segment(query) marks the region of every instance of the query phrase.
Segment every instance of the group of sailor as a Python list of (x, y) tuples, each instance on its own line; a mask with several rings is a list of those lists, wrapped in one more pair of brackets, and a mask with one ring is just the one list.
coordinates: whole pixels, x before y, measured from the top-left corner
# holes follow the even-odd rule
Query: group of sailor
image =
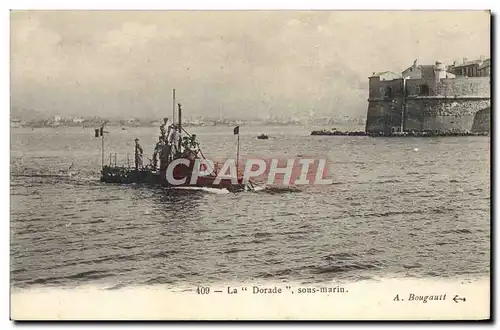
[[(179, 144), (180, 134), (175, 124), (168, 125), (168, 118), (164, 118), (162, 125), (160, 127), (160, 135), (154, 149), (153, 158), (153, 169), (157, 170), (158, 160), (160, 160), (160, 170), (164, 170), (169, 162), (168, 156), (172, 154), (175, 155), (182, 150), (178, 150)], [(194, 135), (183, 137), (181, 144), (181, 149), (193, 151), (196, 155), (199, 144), (196, 140), (196, 135)], [(136, 169), (143, 168), (143, 149), (139, 143), (139, 139), (135, 138), (135, 163)]]

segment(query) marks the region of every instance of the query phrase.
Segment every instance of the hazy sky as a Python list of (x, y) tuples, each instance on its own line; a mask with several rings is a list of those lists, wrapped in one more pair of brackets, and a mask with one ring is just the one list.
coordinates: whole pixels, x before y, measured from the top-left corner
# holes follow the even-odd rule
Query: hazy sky
[(418, 58), (421, 63), (433, 64), (438, 59), (449, 63), (464, 57), (471, 59), (490, 54), (490, 14), (482, 11), (401, 12), (367, 11), (158, 11), (27, 11), (11, 13), (11, 85), (12, 105), (51, 114), (152, 117), (170, 115), (172, 111), (172, 89), (176, 88), (178, 101), (182, 103), (186, 116), (227, 116), (247, 118), (276, 114), (350, 115), (358, 116), (366, 113), (368, 76), (375, 71), (391, 70), (400, 72)]

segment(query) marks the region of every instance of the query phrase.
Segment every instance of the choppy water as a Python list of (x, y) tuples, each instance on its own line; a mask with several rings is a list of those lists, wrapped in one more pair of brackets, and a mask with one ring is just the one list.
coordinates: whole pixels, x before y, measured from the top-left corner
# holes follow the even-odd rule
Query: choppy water
[[(134, 186), (105, 185), (99, 182), (100, 140), (93, 137), (93, 129), (73, 128), (49, 129), (11, 129), (11, 281), (15, 287), (41, 286), (70, 286), (99, 283), (113, 287), (148, 284), (197, 284), (228, 281), (271, 280), (318, 282), (340, 279), (356, 280), (385, 277), (485, 277), (489, 275), (490, 253), (490, 137), (422, 138), (325, 137), (308, 135), (310, 130), (298, 128), (250, 128), (241, 127), (241, 152), (268, 157), (293, 157), (309, 155), (329, 158), (329, 172), (334, 184), (326, 186), (301, 186), (299, 191), (264, 191), (233, 194), (219, 194), (201, 191), (175, 191)], [(116, 162), (126, 163), (126, 149), (132, 155), (134, 137), (139, 137), (146, 153), (151, 153), (158, 134), (156, 128), (129, 128), (125, 131), (117, 127), (108, 129), (106, 158), (108, 163), (109, 149), (119, 152)], [(231, 127), (189, 129), (200, 138), (206, 157), (234, 157), (236, 143)], [(271, 136), (269, 140), (258, 140), (254, 137), (264, 131)], [(72, 163), (71, 176), (67, 172)]]

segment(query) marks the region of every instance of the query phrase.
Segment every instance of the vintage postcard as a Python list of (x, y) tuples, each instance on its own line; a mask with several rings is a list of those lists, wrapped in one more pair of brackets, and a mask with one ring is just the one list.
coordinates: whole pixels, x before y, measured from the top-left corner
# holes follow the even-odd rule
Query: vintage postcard
[(10, 12), (10, 256), (11, 320), (490, 320), (491, 218), (490, 169), (491, 67), (491, 15), (489, 11), (180, 10), (15, 10)]

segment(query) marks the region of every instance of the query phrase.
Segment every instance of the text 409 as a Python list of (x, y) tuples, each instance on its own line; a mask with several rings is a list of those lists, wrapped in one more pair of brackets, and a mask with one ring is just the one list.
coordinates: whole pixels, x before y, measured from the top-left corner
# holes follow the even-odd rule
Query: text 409
[(210, 292), (210, 287), (197, 287), (197, 294), (209, 294)]

